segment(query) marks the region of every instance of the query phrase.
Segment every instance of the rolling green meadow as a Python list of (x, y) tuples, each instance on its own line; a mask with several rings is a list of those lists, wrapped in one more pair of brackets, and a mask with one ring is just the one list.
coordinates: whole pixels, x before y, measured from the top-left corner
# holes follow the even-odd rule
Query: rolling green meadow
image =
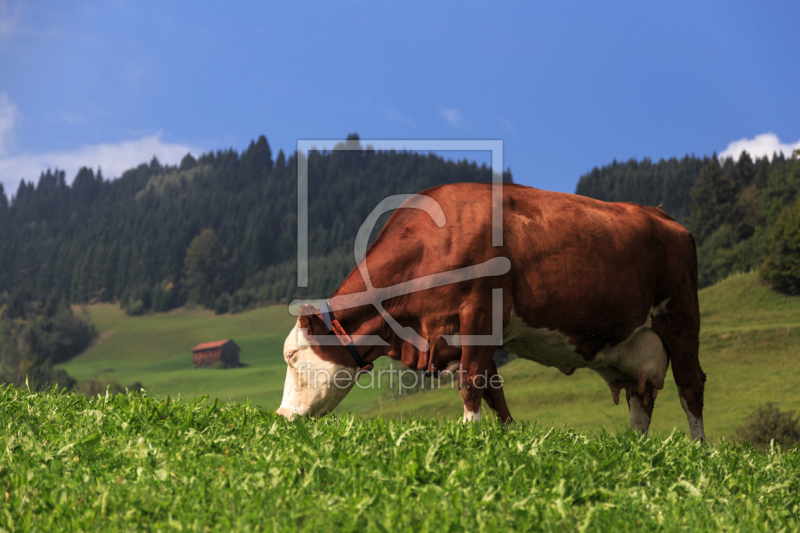
[[(479, 424), (461, 424), (459, 394), (450, 388), (397, 396), (380, 389), (355, 389), (335, 414), (316, 420), (288, 421), (274, 414), (281, 397), (284, 369), (280, 348), (293, 320), (282, 307), (269, 307), (235, 315), (215, 316), (204, 310), (182, 310), (133, 318), (111, 305), (88, 308), (101, 334), (93, 347), (63, 366), (76, 377), (107, 376), (126, 384), (142, 381), (145, 392), (89, 397), (71, 393), (0, 387), (0, 480), (3, 490), (0, 528), (4, 531), (319, 531), (509, 531), (797, 531), (800, 514), (800, 449), (761, 451), (730, 438), (749, 410), (770, 400), (790, 409), (800, 404), (797, 339), (800, 326), (800, 301), (760, 287), (755, 274), (737, 275), (701, 292), (703, 323), (701, 359), (709, 376), (706, 403), (707, 444), (690, 442), (685, 435), (686, 423), (671, 384), (659, 396), (651, 435), (643, 437), (626, 429), (626, 407), (615, 407), (601, 379), (587, 372), (568, 377), (522, 360), (502, 367), (508, 398), (518, 422), (507, 428), (489, 416)], [(244, 367), (230, 370), (191, 369), (190, 348), (199, 342), (231, 337), (241, 346)]]
[[(63, 366), (72, 375), (80, 379), (97, 375), (117, 380), (123, 387), (139, 380), (153, 395), (209, 395), (213, 398), (241, 400), (249, 398), (253, 404), (266, 407), (280, 402), (286, 368), (282, 355), (283, 343), (295, 320), (282, 306), (266, 307), (240, 314), (215, 316), (213, 312), (201, 308), (189, 309), (179, 308), (167, 313), (130, 317), (116, 305), (105, 304), (87, 308), (99, 333), (99, 338), (91, 348)], [(191, 350), (198, 343), (233, 338), (241, 350), (240, 360), (245, 366), (235, 369), (220, 370), (207, 368), (197, 369), (192, 367)]]
[(345, 414), (312, 421), (289, 421), (244, 402), (221, 402), (200, 398), (176, 401), (134, 393), (87, 398), (81, 395), (36, 393), (5, 386), (0, 387), (0, 423), (5, 428), (0, 438), (0, 475), (5, 493), (0, 519), (3, 531), (410, 531), (797, 531), (800, 511), (800, 453), (758, 452), (748, 445), (721, 442), (707, 446), (691, 442), (679, 433), (641, 437), (629, 431), (586, 433), (521, 422), (507, 429), (495, 421), (466, 425), (454, 420), (361, 418)]
[[(205, 395), (222, 400), (244, 400), (268, 410), (275, 410), (280, 402), (285, 374), (282, 345), (295, 320), (283, 306), (268, 307), (233, 315), (216, 316), (206, 309), (179, 309), (164, 313), (131, 318), (116, 306), (107, 304), (87, 308), (101, 336), (89, 350), (62, 366), (77, 379), (103, 375), (125, 385), (140, 381), (152, 395)], [(702, 319), (701, 342), (701, 362), (708, 376), (705, 417), (708, 438), (731, 437), (744, 417), (757, 406), (773, 401), (783, 408), (800, 409), (800, 298), (784, 296), (759, 284), (756, 273), (733, 276), (700, 292)], [(522, 359), (501, 367), (501, 373), (506, 381), (505, 392), (514, 417), (518, 420), (535, 421), (546, 426), (573, 429), (612, 430), (627, 427), (627, 405), (615, 406), (605, 382), (590, 370), (578, 370), (573, 377)], [(367, 417), (429, 417), (457, 418), (463, 410), (458, 392), (450, 387), (399, 396), (385, 388), (369, 388), (369, 377), (363, 376), (359, 384), (365, 388), (354, 388), (336, 412), (355, 412)], [(240, 359), (246, 366), (236, 369), (192, 369), (190, 349), (199, 342), (233, 338), (242, 349)], [(669, 433), (674, 428), (684, 432), (688, 427), (669, 371), (666, 384), (657, 401), (651, 431)], [(382, 361), (377, 369), (388, 368), (388, 361)]]
[[(775, 402), (783, 409), (800, 409), (800, 298), (785, 296), (759, 284), (756, 273), (732, 276), (699, 292), (702, 318), (700, 360), (707, 377), (704, 418), (707, 438), (732, 437), (746, 415), (756, 407), (768, 402)], [(578, 370), (573, 376), (565, 376), (555, 369), (546, 368), (525, 360), (516, 360), (500, 369), (506, 379), (505, 394), (514, 417), (560, 428), (591, 429), (627, 427), (628, 412), (624, 400), (615, 406), (605, 382), (590, 370)], [(448, 390), (436, 390), (428, 393), (408, 396), (368, 412), (388, 416), (408, 415), (453, 417), (463, 411), (459, 396)], [(689, 429), (680, 405), (672, 374), (668, 372), (664, 390), (658, 394), (650, 431), (669, 433), (674, 427), (683, 432)]]

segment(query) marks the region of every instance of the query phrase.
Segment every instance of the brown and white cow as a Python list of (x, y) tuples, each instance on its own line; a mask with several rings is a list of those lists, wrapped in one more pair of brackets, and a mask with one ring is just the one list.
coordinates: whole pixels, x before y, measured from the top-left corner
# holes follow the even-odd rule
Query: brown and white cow
[[(369, 363), (384, 354), (412, 368), (437, 372), (460, 367), (459, 386), (467, 420), (479, 420), (482, 399), (506, 422), (512, 421), (501, 387), (486, 386), (497, 370), (492, 359), (497, 346), (458, 344), (458, 337), (492, 334), (492, 303), (502, 308), (502, 345), (518, 357), (555, 367), (569, 375), (579, 368), (590, 368), (605, 379), (617, 404), (620, 390), (625, 388), (632, 428), (647, 433), (658, 389), (663, 388), (665, 375), (670, 362), (693, 439), (704, 439), (702, 415), (705, 376), (698, 360), (700, 318), (697, 294), (697, 266), (694, 240), (688, 231), (660, 209), (627, 203), (608, 203), (570, 194), (549, 192), (512, 184), (503, 184), (503, 245), (492, 246), (492, 184), (453, 184), (420, 192), (440, 206), (446, 224), (417, 207), (396, 209), (365, 256), (373, 288), (401, 287), (409, 289), (382, 302), (386, 313), (399, 324), (418, 333), (428, 346), (403, 341), (373, 304), (352, 305), (368, 288), (358, 267), (351, 272), (330, 302), (341, 326), (352, 336), (379, 336), (386, 346), (355, 346), (359, 356)], [(288, 365), (283, 401), (277, 412), (288, 417), (299, 415), (320, 416), (334, 409), (348, 391), (348, 380), (358, 371), (352, 355), (341, 345), (307, 340), (328, 331), (317, 308), (304, 307), (285, 344), (284, 355)], [(508, 266), (500, 271), (488, 269), (480, 277), (443, 284), (428, 283), (422, 291), (413, 284), (440, 274), (498, 262), (502, 257)], [(319, 372), (340, 376), (339, 387), (329, 381), (308, 379)]]

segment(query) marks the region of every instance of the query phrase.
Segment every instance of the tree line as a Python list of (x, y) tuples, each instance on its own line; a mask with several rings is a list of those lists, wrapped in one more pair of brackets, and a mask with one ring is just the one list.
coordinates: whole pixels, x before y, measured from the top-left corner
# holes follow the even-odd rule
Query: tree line
[(681, 159), (672, 158), (654, 163), (649, 157), (639, 161), (632, 159), (626, 162), (618, 162), (614, 160), (611, 164), (595, 168), (580, 177), (576, 189), (576, 194), (606, 201), (628, 201), (643, 205), (660, 205), (676, 219), (682, 219), (690, 214), (691, 190), (697, 181), (703, 168), (710, 163), (712, 158), (706, 157), (701, 158), (687, 155)]
[(299, 155), (280, 152), (274, 158), (267, 139), (262, 135), (240, 154), (233, 149), (205, 153), (196, 159), (188, 153), (178, 165), (163, 165), (156, 159), (125, 172), (116, 180), (105, 179), (100, 170), (81, 168), (70, 186), (63, 171), (45, 171), (36, 183), (22, 181), (11, 202), (0, 189), (0, 292), (42, 303), (68, 301), (72, 303), (120, 301), (131, 314), (164, 310), (190, 303), (233, 312), (257, 304), (286, 302), (298, 297), (329, 297), (353, 266), (353, 239), (360, 224), (377, 203), (388, 195), (416, 192), (438, 184), (491, 181), (491, 168), (412, 152), (380, 151), (361, 146), (357, 134), (347, 140), (359, 151), (311, 151), (307, 156), (309, 183), (309, 288), (296, 287), (297, 221), (297, 168)]

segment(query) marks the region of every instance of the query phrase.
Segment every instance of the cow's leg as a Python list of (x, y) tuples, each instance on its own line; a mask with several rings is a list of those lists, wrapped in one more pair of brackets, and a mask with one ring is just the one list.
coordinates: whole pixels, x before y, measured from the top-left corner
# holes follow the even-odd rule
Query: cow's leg
[[(480, 414), (481, 402), (487, 388), (493, 365), (493, 356), (496, 346), (477, 346), (468, 344), (462, 346), (461, 363), (459, 370), (459, 387), (464, 407), (464, 422), (473, 421), (480, 421)], [(484, 335), (491, 331), (491, 314), (479, 311), (480, 305), (473, 308), (463, 310), (460, 316), (460, 333), (462, 338), (473, 335)]]
[(459, 371), (459, 387), (464, 407), (463, 422), (481, 421), (481, 403), (484, 396), (487, 392), (487, 382), (488, 372), (482, 369), (474, 361), (466, 360), (462, 357), (462, 365)]
[[(687, 417), (690, 429), (691, 439), (704, 441), (705, 437), (702, 413), (702, 409), (703, 405), (702, 400), (698, 402), (695, 397), (694, 389), (690, 387), (681, 388), (679, 385), (679, 394), (682, 407)], [(702, 392), (700, 396), (702, 399)]]
[(699, 351), (699, 333), (700, 321), (696, 293), (692, 293), (678, 299), (667, 306), (665, 313), (653, 318), (653, 329), (660, 337), (671, 360), (672, 371), (678, 390), (681, 403), (688, 420), (691, 438), (695, 440), (705, 440), (703, 421), (704, 387), (706, 377), (701, 368), (698, 355)]
[(649, 396), (645, 402), (645, 396), (650, 394), (646, 390), (645, 395), (639, 394), (637, 390), (626, 389), (626, 396), (629, 409), (630, 426), (632, 430), (637, 431), (642, 434), (647, 434), (651, 420), (655, 400)]
[(504, 395), (502, 384), (500, 383), (496, 365), (492, 361), (489, 377), (488, 384), (483, 394), (483, 398), (492, 410), (496, 412), (500, 420), (507, 425), (513, 422)]
[(464, 407), (463, 422), (479, 422), (481, 418), (481, 412), (480, 412), (483, 390), (477, 387), (474, 376), (470, 376), (468, 371), (463, 364), (459, 371), (459, 380), (458, 384)]
[(673, 357), (672, 364), (673, 374), (678, 388), (681, 405), (687, 417), (692, 440), (705, 440), (703, 420), (704, 391), (705, 375), (702, 371), (695, 348), (694, 354), (682, 354), (680, 359)]

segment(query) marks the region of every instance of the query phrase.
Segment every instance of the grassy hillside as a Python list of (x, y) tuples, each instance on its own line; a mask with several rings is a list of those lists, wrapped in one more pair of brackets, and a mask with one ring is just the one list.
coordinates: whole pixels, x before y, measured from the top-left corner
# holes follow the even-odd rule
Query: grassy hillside
[(747, 445), (718, 444), (703, 447), (677, 434), (642, 439), (631, 432), (587, 434), (520, 423), (507, 430), (495, 423), (464, 425), (454, 421), (361, 419), (347, 416), (292, 423), (246, 404), (162, 399), (132, 394), (86, 400), (83, 396), (29, 392), (0, 386), (0, 475), (5, 493), (0, 526), (5, 531), (264, 531), (507, 531), (796, 531), (800, 514), (800, 452), (758, 453)]
[[(82, 380), (93, 376), (117, 380), (123, 387), (139, 380), (152, 395), (209, 395), (213, 398), (240, 400), (248, 399), (255, 405), (274, 410), (280, 403), (287, 368), (282, 356), (283, 342), (297, 319), (287, 313), (286, 306), (273, 306), (238, 314), (217, 316), (205, 309), (177, 309), (167, 313), (130, 317), (116, 305), (100, 304), (87, 309), (100, 334), (99, 339), (84, 353), (61, 366), (72, 376)], [(192, 369), (191, 349), (198, 343), (231, 338), (241, 347), (240, 360), (245, 366), (234, 369)], [(340, 409), (360, 411), (377, 404), (385, 392), (354, 389)], [(378, 368), (385, 368), (389, 361), (382, 361)]]
[[(241, 314), (218, 316), (204, 309), (178, 309), (167, 313), (136, 317), (129, 317), (115, 305), (105, 304), (88, 308), (89, 312), (100, 334), (98, 341), (87, 351), (63, 366), (72, 376), (82, 379), (96, 375), (111, 378), (126, 386), (138, 380), (153, 394), (174, 396), (179, 393), (186, 395), (205, 394), (224, 399), (239, 399), (250, 398), (253, 403), (266, 406), (280, 401), (285, 375), (285, 364), (282, 358), (283, 342), (295, 319), (289, 315), (284, 307), (268, 307)], [(232, 338), (241, 348), (240, 361), (248, 366), (228, 370), (192, 369), (191, 350), (197, 343)]]
[[(99, 374), (114, 378), (124, 385), (139, 380), (154, 394), (206, 394), (223, 399), (250, 399), (252, 403), (272, 410), (279, 404), (286, 370), (281, 355), (283, 341), (294, 321), (283, 307), (269, 307), (237, 315), (216, 316), (204, 310), (182, 310), (142, 317), (129, 317), (109, 304), (89, 309), (103, 339), (82, 355), (63, 366), (79, 379)], [(800, 298), (786, 297), (758, 284), (756, 273), (732, 277), (700, 292), (702, 318), (701, 361), (708, 376), (706, 400), (706, 427), (709, 438), (732, 435), (744, 417), (753, 408), (769, 401), (778, 402), (782, 408), (800, 408)], [(591, 371), (579, 371), (570, 377), (528, 361), (516, 361), (500, 369), (506, 381), (505, 391), (513, 414), (518, 420), (534, 420), (548, 426), (583, 429), (627, 427), (627, 406), (614, 406), (605, 383)], [(458, 391), (447, 388), (394, 399), (383, 390), (353, 390), (338, 411), (355, 411), (371, 416), (459, 417), (462, 408)], [(249, 366), (230, 370), (192, 369), (190, 350), (196, 343), (232, 337), (242, 348), (241, 360)], [(652, 428), (667, 433), (676, 427), (685, 432), (687, 426), (670, 371), (664, 391), (658, 397)]]
[(702, 334), (712, 334), (737, 333), (751, 331), (784, 330), (800, 327), (800, 297), (785, 296), (759, 283), (757, 273), (733, 275), (721, 282), (700, 291), (700, 302), (702, 321)]
[[(783, 296), (759, 284), (755, 273), (732, 277), (699, 293), (702, 318), (700, 360), (707, 375), (705, 416), (706, 432), (709, 438), (731, 436), (749, 411), (765, 402), (777, 402), (781, 408), (800, 408), (800, 298)], [(547, 368), (528, 361), (518, 360), (500, 369), (506, 381), (505, 391), (513, 416), (520, 420), (535, 420), (543, 424), (571, 428), (592, 429), (626, 427), (628, 414), (624, 400), (615, 406), (605, 382), (590, 370), (579, 370), (572, 376), (565, 376), (555, 369)], [(456, 417), (463, 409), (458, 394), (448, 390), (436, 390), (407, 397), (368, 411), (370, 415), (393, 416), (435, 416)], [(670, 432), (675, 427), (688, 432), (688, 426), (678, 399), (676, 387), (670, 371), (663, 391), (658, 395), (651, 428), (655, 431)]]

